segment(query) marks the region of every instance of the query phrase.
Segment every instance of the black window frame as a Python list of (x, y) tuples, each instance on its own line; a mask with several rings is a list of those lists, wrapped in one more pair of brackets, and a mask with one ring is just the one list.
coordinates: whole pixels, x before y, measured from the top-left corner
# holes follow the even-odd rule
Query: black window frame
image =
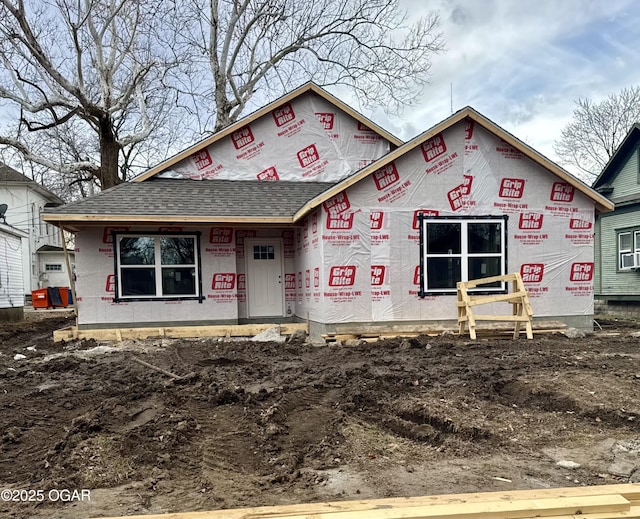
[[(201, 241), (201, 231), (187, 232), (172, 232), (170, 233), (158, 231), (112, 231), (114, 254), (114, 269), (115, 281), (114, 302), (171, 301), (197, 301), (203, 304), (204, 298), (202, 286)], [(185, 295), (181, 294), (171, 295), (131, 296), (121, 295), (121, 269), (122, 265), (120, 261), (120, 239), (124, 237), (138, 237), (143, 238), (148, 237), (154, 239), (154, 248), (157, 239), (164, 238), (184, 238), (189, 237), (194, 238), (194, 251), (195, 282), (196, 294), (192, 295)], [(153, 265), (155, 272), (160, 273), (159, 280), (159, 286), (162, 286), (162, 263), (156, 261)], [(180, 264), (175, 266), (180, 267)]]
[[(486, 278), (496, 275), (505, 275), (508, 271), (508, 215), (448, 216), (432, 216), (419, 213), (417, 217), (419, 224), (419, 289), (418, 296), (422, 298), (429, 296), (448, 296), (457, 294), (457, 286), (440, 289), (434, 289), (426, 286), (426, 263), (427, 257), (447, 257), (442, 254), (427, 254), (426, 226), (430, 223), (459, 222), (466, 227), (469, 223), (496, 222), (501, 222), (501, 250), (499, 256), (501, 260), (501, 274), (487, 274)], [(452, 257), (460, 257), (461, 281), (468, 281), (468, 258), (481, 257), (481, 253), (474, 253), (470, 256), (466, 250), (469, 245), (463, 243), (463, 235), (468, 237), (466, 229), (463, 233), (461, 225), (460, 246), (460, 253), (452, 254)], [(478, 294), (503, 294), (508, 292), (508, 285), (501, 281), (497, 287), (489, 287), (482, 285), (468, 291), (471, 293)], [(496, 253), (488, 253), (488, 255), (496, 257)], [(462, 268), (463, 263), (467, 265), (466, 270)]]

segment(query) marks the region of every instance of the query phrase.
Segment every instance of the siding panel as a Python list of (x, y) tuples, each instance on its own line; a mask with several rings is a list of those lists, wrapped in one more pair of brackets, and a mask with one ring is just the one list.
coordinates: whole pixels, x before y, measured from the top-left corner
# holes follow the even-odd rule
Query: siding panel
[(608, 296), (627, 296), (640, 295), (640, 271), (618, 271), (617, 266), (617, 231), (634, 226), (640, 228), (640, 212), (627, 212), (625, 213), (615, 213), (601, 216), (599, 221), (602, 244), (600, 254), (599, 282), (600, 286), (596, 285), (596, 290), (600, 289), (597, 295)]
[(0, 231), (0, 308), (12, 308), (24, 306), (24, 296), (22, 266), (22, 244), (20, 238)]
[(615, 179), (615, 187), (613, 197), (617, 199), (618, 198), (633, 195), (638, 195), (640, 192), (640, 186), (638, 183), (639, 172), (638, 168), (639, 166), (638, 157), (639, 151), (637, 147), (630, 156), (629, 159), (619, 172)]

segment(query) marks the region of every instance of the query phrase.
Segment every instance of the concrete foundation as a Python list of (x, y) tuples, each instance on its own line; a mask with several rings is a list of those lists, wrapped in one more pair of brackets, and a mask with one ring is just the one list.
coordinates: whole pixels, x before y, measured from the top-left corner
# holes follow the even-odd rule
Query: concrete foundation
[(14, 307), (12, 308), (6, 308), (0, 309), (0, 322), (15, 322), (24, 320), (24, 307)]

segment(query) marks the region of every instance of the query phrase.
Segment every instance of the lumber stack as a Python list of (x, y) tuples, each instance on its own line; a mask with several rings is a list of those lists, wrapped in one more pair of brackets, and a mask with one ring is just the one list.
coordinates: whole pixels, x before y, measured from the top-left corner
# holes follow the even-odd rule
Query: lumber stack
[[(514, 339), (519, 337), (521, 324), (525, 325), (527, 339), (533, 339), (532, 322), (533, 314), (529, 299), (520, 274), (518, 272), (501, 276), (495, 276), (457, 283), (457, 306), (458, 312), (459, 334), (464, 334), (467, 326), (471, 340), (476, 338), (476, 321), (506, 321), (515, 323), (513, 334)], [(496, 282), (511, 283), (512, 287), (511, 293), (490, 295), (471, 295), (468, 290), (487, 284)], [(508, 315), (483, 315), (475, 313), (475, 306), (497, 302), (506, 302), (512, 304), (512, 312)]]
[(308, 325), (304, 323), (286, 323), (280, 324), (265, 324), (225, 325), (212, 325), (204, 326), (192, 325), (188, 326), (156, 327), (117, 328), (99, 329), (79, 329), (76, 325), (54, 331), (53, 336), (54, 342), (82, 339), (94, 339), (100, 341), (119, 341), (136, 339), (141, 340), (151, 338), (189, 338), (212, 337), (251, 337), (274, 327), (278, 328), (281, 335), (290, 335), (301, 329), (308, 334)]
[(437, 519), (524, 519), (538, 517), (557, 519), (640, 519), (640, 484), (621, 484), (584, 487), (462, 494), (319, 503), (221, 510), (205, 512), (192, 512), (152, 515), (127, 516), (127, 519)]
[[(335, 332), (322, 334), (321, 337), (330, 345), (339, 343), (343, 344), (350, 340), (358, 340), (368, 342), (376, 342), (380, 340), (399, 338), (413, 338), (421, 336), (428, 336), (435, 337), (450, 334), (458, 334), (457, 324), (453, 321), (449, 326), (428, 324), (417, 326), (374, 326), (370, 325), (364, 326), (337, 327)], [(493, 322), (485, 325), (480, 329), (476, 328), (476, 338), (497, 339), (512, 339), (514, 334), (513, 326), (506, 323)], [(564, 333), (567, 329), (567, 325), (561, 321), (549, 320), (532, 321), (532, 332), (536, 334), (545, 334)], [(526, 330), (520, 330), (521, 333), (526, 333)]]

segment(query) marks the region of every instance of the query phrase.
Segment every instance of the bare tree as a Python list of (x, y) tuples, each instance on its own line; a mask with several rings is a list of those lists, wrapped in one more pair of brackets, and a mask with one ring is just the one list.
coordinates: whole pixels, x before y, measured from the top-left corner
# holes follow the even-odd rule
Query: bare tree
[[(194, 97), (193, 109), (199, 117), (203, 128), (210, 129), (212, 118), (214, 130), (219, 130), (233, 122), (250, 107), (250, 101), (257, 92), (261, 101), (270, 100), (311, 79), (321, 86), (347, 86), (364, 106), (382, 106), (392, 111), (415, 100), (421, 86), (428, 82), (432, 56), (444, 48), (437, 14), (432, 13), (409, 24), (406, 13), (400, 9), (397, 0), (185, 0), (182, 22), (183, 26), (177, 30), (177, 44), (192, 49), (192, 56), (183, 72), (182, 93)], [(206, 68), (213, 85), (202, 79)]]
[(562, 165), (575, 168), (578, 172), (578, 176), (588, 182), (593, 181), (612, 157), (623, 139), (633, 124), (640, 121), (640, 87), (632, 86), (608, 97), (604, 100), (596, 103), (589, 99), (579, 99), (576, 103), (572, 121), (562, 130), (561, 138), (554, 145), (554, 150), (559, 158)]
[[(428, 82), (432, 55), (444, 49), (436, 13), (409, 23), (395, 0), (155, 0), (0, 0), (0, 105), (6, 118), (0, 124), (0, 145), (18, 154), (21, 161), (39, 165), (30, 169), (47, 179), (46, 183), (68, 198), (89, 194), (93, 187), (105, 189), (128, 179), (136, 168), (143, 168), (162, 159), (202, 133), (223, 128), (239, 118), (257, 103), (262, 104), (311, 79), (322, 86), (348, 87), (364, 106), (382, 106), (391, 110), (415, 101), (420, 86)], [(41, 168), (59, 173), (55, 180)]]
[(156, 36), (162, 13), (171, 4), (162, 0), (57, 0), (46, 2), (37, 0), (0, 0), (0, 100), (7, 122), (0, 131), (0, 144), (17, 151), (22, 158), (59, 173), (67, 183), (94, 183), (103, 190), (126, 179), (132, 168), (133, 148), (149, 139), (159, 118), (166, 117), (169, 106), (161, 81), (171, 63), (162, 54), (164, 47), (157, 44)]

